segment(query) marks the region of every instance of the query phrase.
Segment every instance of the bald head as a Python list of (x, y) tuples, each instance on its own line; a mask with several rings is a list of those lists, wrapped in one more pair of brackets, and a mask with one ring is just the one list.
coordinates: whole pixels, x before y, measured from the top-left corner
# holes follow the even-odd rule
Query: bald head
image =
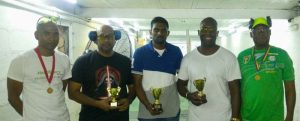
[(42, 23), (38, 23), (36, 29), (38, 31), (44, 30), (46, 26), (47, 27), (50, 26), (55, 28), (58, 29), (57, 24), (50, 21), (48, 22)]
[(114, 31), (112, 27), (108, 25), (103, 25), (100, 29), (98, 33), (97, 32), (98, 36), (103, 34), (105, 37), (105, 35), (114, 34)]
[(97, 40), (98, 38), (97, 43), (99, 52), (103, 54), (105, 53), (109, 55), (113, 52), (113, 48), (115, 43), (115, 38), (114, 31), (112, 27), (108, 25), (103, 25), (97, 33)]
[(217, 28), (217, 22), (214, 18), (210, 17), (206, 17), (208, 18), (203, 19), (200, 24), (200, 28), (202, 28), (204, 26), (211, 26)]

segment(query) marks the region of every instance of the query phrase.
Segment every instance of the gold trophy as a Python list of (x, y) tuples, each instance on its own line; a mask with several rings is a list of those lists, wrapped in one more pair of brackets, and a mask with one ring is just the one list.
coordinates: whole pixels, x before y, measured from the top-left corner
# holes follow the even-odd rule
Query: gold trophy
[(107, 91), (109, 95), (110, 98), (111, 96), (112, 101), (111, 99), (110, 106), (113, 107), (117, 107), (117, 100), (116, 99), (119, 94), (119, 93), (121, 89), (119, 86), (116, 88), (107, 88)]
[(205, 85), (206, 79), (206, 78), (202, 79), (199, 79), (194, 81), (193, 83), (196, 88), (197, 88), (198, 92), (198, 96), (202, 97), (203, 96), (205, 95), (203, 91)]
[(159, 99), (162, 92), (162, 88), (151, 88), (151, 91), (153, 96), (155, 100), (153, 104), (152, 105), (152, 106), (156, 112), (157, 111), (162, 112), (163, 111), (162, 108), (162, 104), (161, 104)]

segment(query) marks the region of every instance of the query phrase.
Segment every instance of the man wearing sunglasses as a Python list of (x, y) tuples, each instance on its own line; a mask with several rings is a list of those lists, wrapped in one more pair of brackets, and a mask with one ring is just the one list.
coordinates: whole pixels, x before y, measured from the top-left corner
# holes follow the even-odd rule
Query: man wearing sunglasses
[[(208, 17), (201, 21), (200, 26), (200, 30), (197, 31), (201, 41), (201, 45), (194, 50), (189, 53), (183, 58), (178, 76), (177, 86), (179, 91), (180, 95), (186, 98), (189, 102), (188, 121), (239, 121), (240, 94), (239, 85), (239, 81), (241, 77), (238, 62), (234, 54), (222, 47), (216, 44), (216, 40), (219, 32), (217, 29), (217, 23), (215, 19), (210, 17)], [(198, 92), (200, 91), (204, 91), (204, 94)]]
[[(60, 52), (54, 50), (57, 46), (59, 39), (59, 33), (58, 28), (54, 19), (47, 17), (41, 17), (38, 22), (35, 33), (34, 32), (35, 37), (38, 41), (38, 46), (34, 49), (28, 51), (12, 60), (8, 73), (7, 77), (8, 99), (10, 103), (13, 107), (19, 114), (23, 116), (23, 121), (69, 121), (69, 113), (65, 101), (65, 96), (64, 92), (67, 84), (67, 80), (71, 78), (70, 63), (68, 56)], [(19, 97), (22, 93), (22, 99)]]
[(134, 100), (135, 96), (132, 77), (130, 70), (131, 70), (131, 63), (130, 59), (112, 50), (115, 44), (115, 36), (114, 31), (112, 27), (107, 25), (103, 25), (97, 33), (98, 37), (96, 43), (98, 47), (98, 50), (86, 54), (78, 58), (75, 63), (72, 70), (72, 79), (69, 83), (68, 90), (69, 98), (81, 104), (81, 111), (79, 115), (79, 121), (129, 121), (129, 104)]
[[(250, 34), (253, 39), (254, 46), (243, 51), (239, 54), (238, 58), (241, 70), (242, 75), (241, 86), (241, 98), (242, 96), (241, 114), (243, 121), (292, 121), (293, 119), (294, 110), (296, 97), (295, 86), (295, 77), (294, 72), (293, 63), (291, 59), (286, 51), (280, 48), (272, 46), (269, 43), (271, 32), (270, 26), (272, 25), (270, 17), (264, 18), (260, 17), (255, 19), (251, 19), (249, 27), (251, 31)], [(285, 92), (286, 104), (286, 116), (284, 120), (284, 94)]]

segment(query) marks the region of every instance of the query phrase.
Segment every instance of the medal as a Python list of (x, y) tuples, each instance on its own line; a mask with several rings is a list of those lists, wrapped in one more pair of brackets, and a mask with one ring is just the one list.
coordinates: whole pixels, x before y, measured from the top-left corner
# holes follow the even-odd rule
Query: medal
[[(48, 76), (48, 72), (44, 63), (43, 58), (42, 60), (42, 55), (38, 47), (36, 49), (35, 47), (35, 52), (36, 52), (42, 67), (46, 78), (49, 84), (50, 85), (52, 81), (54, 73), (55, 67), (55, 53), (53, 54), (52, 59), (52, 67), (51, 71), (50, 76)], [(53, 90), (50, 86), (47, 90), (48, 94), (50, 94), (54, 91)]]
[(50, 86), (47, 90), (47, 91), (50, 95), (53, 91), (53, 90)]
[(261, 79), (260, 75), (256, 74), (258, 75), (255, 75), (255, 80), (260, 80)]
[[(270, 50), (270, 45), (264, 54), (262, 61), (262, 62), (259, 63), (257, 58), (256, 60), (255, 53), (255, 47), (252, 48), (252, 56), (254, 60), (254, 64), (256, 68), (256, 72), (259, 73), (261, 65), (262, 64), (265, 62), (267, 57)], [(256, 74), (254, 78), (254, 79), (258, 81), (259, 79), (260, 81), (261, 77), (259, 74)]]

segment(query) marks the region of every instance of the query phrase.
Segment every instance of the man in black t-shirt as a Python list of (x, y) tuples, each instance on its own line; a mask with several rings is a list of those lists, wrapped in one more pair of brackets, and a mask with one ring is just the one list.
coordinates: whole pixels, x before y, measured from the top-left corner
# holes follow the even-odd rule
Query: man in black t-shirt
[[(129, 121), (129, 104), (134, 100), (135, 96), (134, 88), (132, 79), (131, 70), (131, 63), (130, 59), (118, 53), (113, 51), (113, 47), (115, 43), (114, 33), (113, 28), (105, 24), (97, 34), (98, 37), (96, 43), (98, 47), (98, 50), (84, 55), (78, 58), (75, 63), (72, 70), (72, 80), (69, 82), (68, 91), (70, 99), (82, 104), (81, 111), (79, 117), (79, 121)], [(117, 98), (117, 106), (113, 106), (111, 102), (112, 100), (109, 90), (114, 88), (119, 90)]]

